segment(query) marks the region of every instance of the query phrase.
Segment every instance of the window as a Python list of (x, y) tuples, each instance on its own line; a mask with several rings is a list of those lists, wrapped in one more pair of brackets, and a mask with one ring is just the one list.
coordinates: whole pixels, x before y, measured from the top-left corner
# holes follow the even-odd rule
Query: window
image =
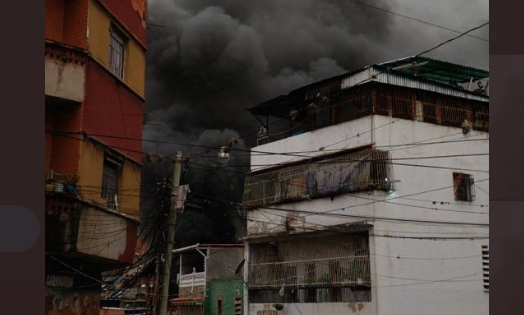
[(489, 292), (489, 246), (482, 246), (482, 258), (483, 278), (483, 282), (484, 290), (485, 292)]
[(243, 312), (242, 307), (243, 307), (242, 300), (242, 296), (238, 295), (237, 295), (234, 302), (235, 304), (235, 315), (242, 315)]
[(112, 209), (117, 209), (118, 207), (117, 195), (118, 191), (119, 179), (121, 171), (122, 164), (110, 158), (106, 157), (104, 161), (102, 181), (102, 192), (101, 197), (108, 201), (108, 207)]
[(223, 315), (223, 301), (220, 297), (220, 299), (217, 299), (217, 309), (216, 314), (219, 315)]
[(460, 173), (453, 173), (454, 181), (455, 200), (460, 201), (472, 201), (475, 199), (474, 180), (472, 175)]
[(125, 44), (126, 39), (123, 34), (119, 30), (114, 27), (112, 27), (110, 35), (110, 49), (109, 66), (111, 71), (120, 78), (123, 79), (124, 75), (124, 66)]

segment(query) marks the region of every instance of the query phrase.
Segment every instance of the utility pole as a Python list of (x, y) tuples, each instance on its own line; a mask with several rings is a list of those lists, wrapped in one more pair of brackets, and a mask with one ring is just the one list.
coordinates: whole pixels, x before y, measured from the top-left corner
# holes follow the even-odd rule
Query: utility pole
[(159, 315), (168, 315), (168, 309), (169, 292), (173, 251), (175, 239), (176, 209), (179, 190), (182, 167), (182, 152), (178, 151), (175, 158), (174, 165), (174, 170), (172, 184), (172, 192), (171, 205), (168, 218), (168, 233), (166, 253), (162, 283), (162, 292), (160, 297), (161, 299)]

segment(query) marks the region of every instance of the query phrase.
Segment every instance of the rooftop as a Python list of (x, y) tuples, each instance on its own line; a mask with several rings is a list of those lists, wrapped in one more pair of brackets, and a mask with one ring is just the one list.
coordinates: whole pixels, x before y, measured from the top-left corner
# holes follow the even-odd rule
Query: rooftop
[(351, 72), (310, 84), (290, 92), (289, 94), (280, 96), (250, 108), (249, 111), (255, 115), (264, 116), (287, 117), (292, 109), (300, 105), (304, 106), (304, 102), (342, 90), (374, 82), (425, 90), (451, 96), (486, 102), (490, 102), (487, 87), (480, 91), (475, 83), (489, 78), (489, 71), (473, 67), (425, 57), (407, 57), (401, 59), (373, 65)]

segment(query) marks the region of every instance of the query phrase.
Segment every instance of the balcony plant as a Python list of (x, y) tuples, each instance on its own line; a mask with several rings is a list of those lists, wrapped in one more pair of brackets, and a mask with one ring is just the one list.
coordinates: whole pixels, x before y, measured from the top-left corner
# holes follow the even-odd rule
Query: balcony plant
[(63, 184), (63, 188), (64, 192), (75, 194), (78, 192), (78, 188), (79, 178), (77, 175), (71, 174), (61, 174), (58, 178), (57, 183)]

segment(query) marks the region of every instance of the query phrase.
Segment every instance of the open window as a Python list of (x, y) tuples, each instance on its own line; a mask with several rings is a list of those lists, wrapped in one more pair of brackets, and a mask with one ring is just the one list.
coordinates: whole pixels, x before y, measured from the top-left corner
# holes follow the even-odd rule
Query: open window
[(119, 181), (122, 170), (122, 163), (113, 158), (106, 156), (104, 160), (102, 180), (102, 188), (101, 197), (107, 200), (107, 206), (112, 209), (118, 209), (118, 202), (117, 197), (119, 185)]
[(454, 184), (455, 198), (456, 201), (470, 201), (470, 202), (475, 200), (475, 196), (474, 181), (473, 175), (461, 173), (453, 173), (454, 180)]

